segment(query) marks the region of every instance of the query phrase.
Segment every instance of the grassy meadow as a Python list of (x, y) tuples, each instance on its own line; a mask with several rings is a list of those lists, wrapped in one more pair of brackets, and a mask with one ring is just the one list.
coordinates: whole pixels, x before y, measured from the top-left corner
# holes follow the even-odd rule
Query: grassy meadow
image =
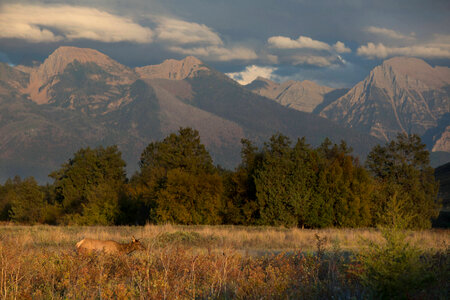
[[(172, 225), (133, 227), (22, 226), (5, 224), (0, 227), (0, 298), (5, 299), (221, 299), (342, 299), (390, 298), (395, 297), (409, 299), (448, 299), (449, 257), (450, 230), (402, 231), (400, 240), (387, 241), (378, 229), (333, 229), (311, 230), (292, 228), (221, 226), (176, 226)], [(127, 243), (132, 236), (139, 238), (148, 249), (123, 256), (97, 255), (78, 255), (75, 250), (75, 244), (83, 238), (108, 239)], [(376, 278), (378, 284), (371, 284), (371, 278)]]

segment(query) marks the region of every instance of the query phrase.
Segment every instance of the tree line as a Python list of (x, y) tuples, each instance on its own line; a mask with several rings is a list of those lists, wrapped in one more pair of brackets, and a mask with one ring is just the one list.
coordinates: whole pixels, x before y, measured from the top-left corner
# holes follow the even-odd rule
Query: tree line
[(126, 175), (125, 163), (117, 146), (79, 149), (60, 169), (49, 174), (54, 183), (41, 186), (31, 177), (23, 179), (16, 177), (0, 185), (0, 220), (32, 224), (38, 223), (92, 225), (143, 224), (147, 223), (263, 225), (312, 228), (337, 227), (364, 227), (382, 225), (398, 226), (404, 228), (430, 228), (432, 218), (436, 218), (439, 212), (438, 185), (434, 177), (434, 171), (429, 164), (429, 153), (417, 135), (399, 134), (395, 141), (373, 147), (363, 166), (344, 142), (336, 145), (326, 138), (317, 148), (308, 145), (304, 137), (294, 141), (281, 134), (275, 134), (259, 148), (249, 140), (242, 139), (241, 162), (233, 172), (214, 165), (212, 158), (200, 140), (199, 132), (186, 127), (160, 141), (151, 142), (140, 155), (139, 169), (129, 180)]

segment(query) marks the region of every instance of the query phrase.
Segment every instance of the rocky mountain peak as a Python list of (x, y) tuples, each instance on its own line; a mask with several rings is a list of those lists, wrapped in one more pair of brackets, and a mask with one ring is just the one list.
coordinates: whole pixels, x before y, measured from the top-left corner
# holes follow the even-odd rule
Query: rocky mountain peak
[(378, 83), (384, 85), (385, 83), (389, 84), (393, 81), (399, 82), (405, 86), (414, 86), (415, 88), (419, 88), (423, 90), (434, 89), (438, 89), (450, 84), (450, 68), (444, 67), (433, 67), (421, 59), (409, 57), (395, 57), (385, 61), (379, 66), (376, 67), (372, 70), (371, 75)]
[(209, 71), (209, 68), (204, 65), (202, 61), (192, 56), (189, 56), (182, 60), (169, 59), (158, 65), (152, 65), (141, 67), (135, 69), (138, 74), (143, 78), (148, 79), (154, 79), (158, 78), (163, 79), (178, 80), (182, 80), (188, 78), (195, 77), (199, 71)]
[(55, 50), (39, 67), (35, 75), (40, 78), (43, 82), (55, 75), (62, 73), (67, 66), (69, 64), (76, 60), (81, 63), (86, 63), (91, 62), (95, 63), (100, 66), (105, 67), (109, 67), (118, 65), (119, 64), (104, 54), (96, 50), (87, 48), (82, 48), (62, 46)]
[(129, 83), (133, 81), (137, 78), (136, 74), (129, 68), (117, 62), (106, 55), (94, 49), (63, 46), (58, 48), (39, 66), (31, 69), (27, 69), (30, 73), (30, 82), (27, 91), (29, 93), (32, 100), (39, 104), (47, 103), (49, 100), (48, 91), (55, 82), (53, 82), (53, 77), (63, 73), (68, 65), (76, 61), (81, 64), (92, 63), (96, 64), (110, 74), (117, 78), (117, 82), (115, 81), (109, 82), (113, 84), (120, 83)]
[(319, 114), (351, 128), (357, 128), (362, 131), (388, 141), (395, 137), (400, 132), (411, 134), (415, 133), (421, 135), (427, 130), (436, 126), (441, 118), (450, 111), (450, 105), (448, 89), (450, 82), (450, 69), (445, 67), (433, 67), (421, 59), (405, 57), (397, 57), (387, 60), (373, 69), (365, 79), (353, 87), (348, 93), (326, 107)]

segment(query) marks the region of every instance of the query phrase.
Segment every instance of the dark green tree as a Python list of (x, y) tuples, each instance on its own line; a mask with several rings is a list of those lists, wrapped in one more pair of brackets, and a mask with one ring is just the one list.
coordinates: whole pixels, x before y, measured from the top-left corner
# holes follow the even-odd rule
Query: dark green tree
[(159, 222), (165, 223), (167, 222), (179, 224), (220, 224), (221, 222), (219, 211), (221, 206), (222, 181), (218, 173), (210, 174), (195, 174), (187, 172), (179, 168), (168, 171), (165, 188), (159, 190), (157, 194), (157, 201), (156, 214)]
[(126, 182), (125, 163), (122, 158), (117, 146), (104, 147), (98, 147), (93, 149), (89, 148), (81, 149), (75, 153), (73, 158), (63, 165), (61, 169), (49, 175), (55, 180), (54, 184), (56, 201), (60, 203), (66, 215), (66, 221), (81, 224), (96, 224), (109, 225), (115, 223), (119, 215), (119, 198), (124, 189), (124, 185)]
[(10, 220), (10, 213), (12, 201), (11, 197), (13, 189), (22, 182), (21, 178), (19, 176), (16, 176), (12, 179), (8, 178), (3, 186), (0, 185), (0, 220), (5, 221)]
[(252, 144), (251, 140), (243, 139), (241, 141), (242, 146), (241, 155), (242, 161), (241, 163), (234, 172), (227, 172), (223, 174), (224, 182), (224, 198), (225, 205), (223, 215), (224, 213), (224, 222), (228, 224), (247, 225), (255, 225), (259, 217), (258, 203), (257, 202), (255, 180), (255, 174), (262, 162), (262, 153), (258, 152), (258, 148)]
[(140, 161), (140, 172), (132, 180), (132, 194), (134, 198), (144, 202), (145, 206), (149, 209), (149, 221), (154, 222), (171, 222), (183, 224), (220, 224), (220, 212), (222, 205), (221, 197), (222, 193), (222, 182), (207, 150), (200, 140), (198, 131), (188, 128), (180, 128), (177, 134), (171, 134), (162, 141), (150, 143), (143, 152)]
[(374, 213), (377, 217), (375, 222), (386, 225), (384, 216), (388, 213), (388, 209), (393, 206), (388, 202), (395, 200), (402, 204), (400, 214), (409, 216), (409, 222), (404, 227), (417, 228), (427, 228), (431, 227), (431, 219), (437, 217), (440, 207), (437, 196), (438, 188), (438, 184), (434, 177), (434, 170), (429, 164), (429, 153), (421, 141), (419, 136), (413, 135), (399, 134), (396, 139), (383, 146), (378, 145), (369, 153), (366, 163), (367, 167), (377, 180), (378, 187), (374, 204)]
[(45, 195), (41, 188), (33, 177), (29, 177), (15, 184), (14, 188), (9, 191), (7, 196), (11, 202), (10, 218), (15, 222), (32, 224), (37, 223), (43, 223), (45, 218), (45, 210), (46, 204), (45, 199)]
[(358, 160), (351, 155), (352, 149), (347, 147), (346, 143), (342, 141), (339, 145), (333, 144), (328, 140), (325, 140), (323, 144), (318, 148), (318, 152), (321, 158), (318, 177), (319, 177), (317, 192), (317, 196), (323, 206), (320, 210), (319, 222), (316, 226), (323, 227), (327, 226), (348, 227), (352, 227), (367, 226), (371, 224), (371, 208), (373, 188), (373, 184), (371, 178), (365, 169), (359, 165)]
[(313, 196), (313, 188), (315, 183), (314, 160), (313, 152), (303, 139), (298, 140), (295, 147), (291, 148), (291, 141), (285, 136), (279, 134), (271, 137), (269, 143), (266, 143), (263, 150), (263, 160), (261, 166), (255, 173), (255, 182), (257, 199), (260, 218), (259, 222), (266, 225), (301, 226), (305, 225), (309, 217), (308, 212)]
[(169, 170), (179, 168), (190, 172), (191, 173), (202, 173), (200, 172), (212, 173), (216, 171), (211, 157), (203, 144), (201, 143), (198, 131), (190, 128), (180, 128), (177, 134), (173, 133), (168, 136), (161, 142), (154, 142), (149, 144), (141, 155), (139, 164), (141, 171), (152, 170), (156, 168), (160, 168), (164, 170)]

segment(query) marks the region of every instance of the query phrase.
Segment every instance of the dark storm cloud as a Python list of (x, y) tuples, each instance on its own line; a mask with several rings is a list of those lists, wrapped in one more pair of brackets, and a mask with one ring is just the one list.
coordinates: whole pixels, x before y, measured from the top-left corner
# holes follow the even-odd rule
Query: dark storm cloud
[[(50, 12), (49, 7), (60, 14), (78, 11), (79, 17), (88, 15), (94, 18), (89, 27), (78, 21), (66, 25), (50, 16), (40, 19), (35, 16), (31, 19), (22, 17), (20, 25), (31, 26), (26, 35), (20, 31), (21, 27), (14, 28), (20, 36), (5, 36), (0, 41), (0, 60), (28, 64), (35, 60), (41, 61), (60, 45), (69, 45), (96, 48), (126, 65), (135, 66), (158, 63), (167, 58), (181, 58), (187, 55), (195, 55), (211, 66), (223, 72), (236, 73), (249, 69), (256, 75), (259, 69), (265, 74), (273, 69), (273, 79), (309, 79), (336, 86), (349, 86), (366, 76), (371, 68), (385, 58), (396, 55), (418, 56), (439, 64), (449, 65), (450, 57), (450, 17), (450, 2), (409, 0), (392, 1), (330, 0), (321, 1), (303, 0), (286, 0), (282, 1), (264, 0), (138, 0), (120, 1), (116, 0), (30, 1), (3, 0), (0, 9), (0, 14), (11, 4), (33, 5), (42, 8), (42, 14)], [(0, 27), (10, 29), (14, 21), (0, 21)], [(290, 43), (291, 47), (284, 48), (269, 41)], [(304, 47), (309, 42), (317, 47)]]

